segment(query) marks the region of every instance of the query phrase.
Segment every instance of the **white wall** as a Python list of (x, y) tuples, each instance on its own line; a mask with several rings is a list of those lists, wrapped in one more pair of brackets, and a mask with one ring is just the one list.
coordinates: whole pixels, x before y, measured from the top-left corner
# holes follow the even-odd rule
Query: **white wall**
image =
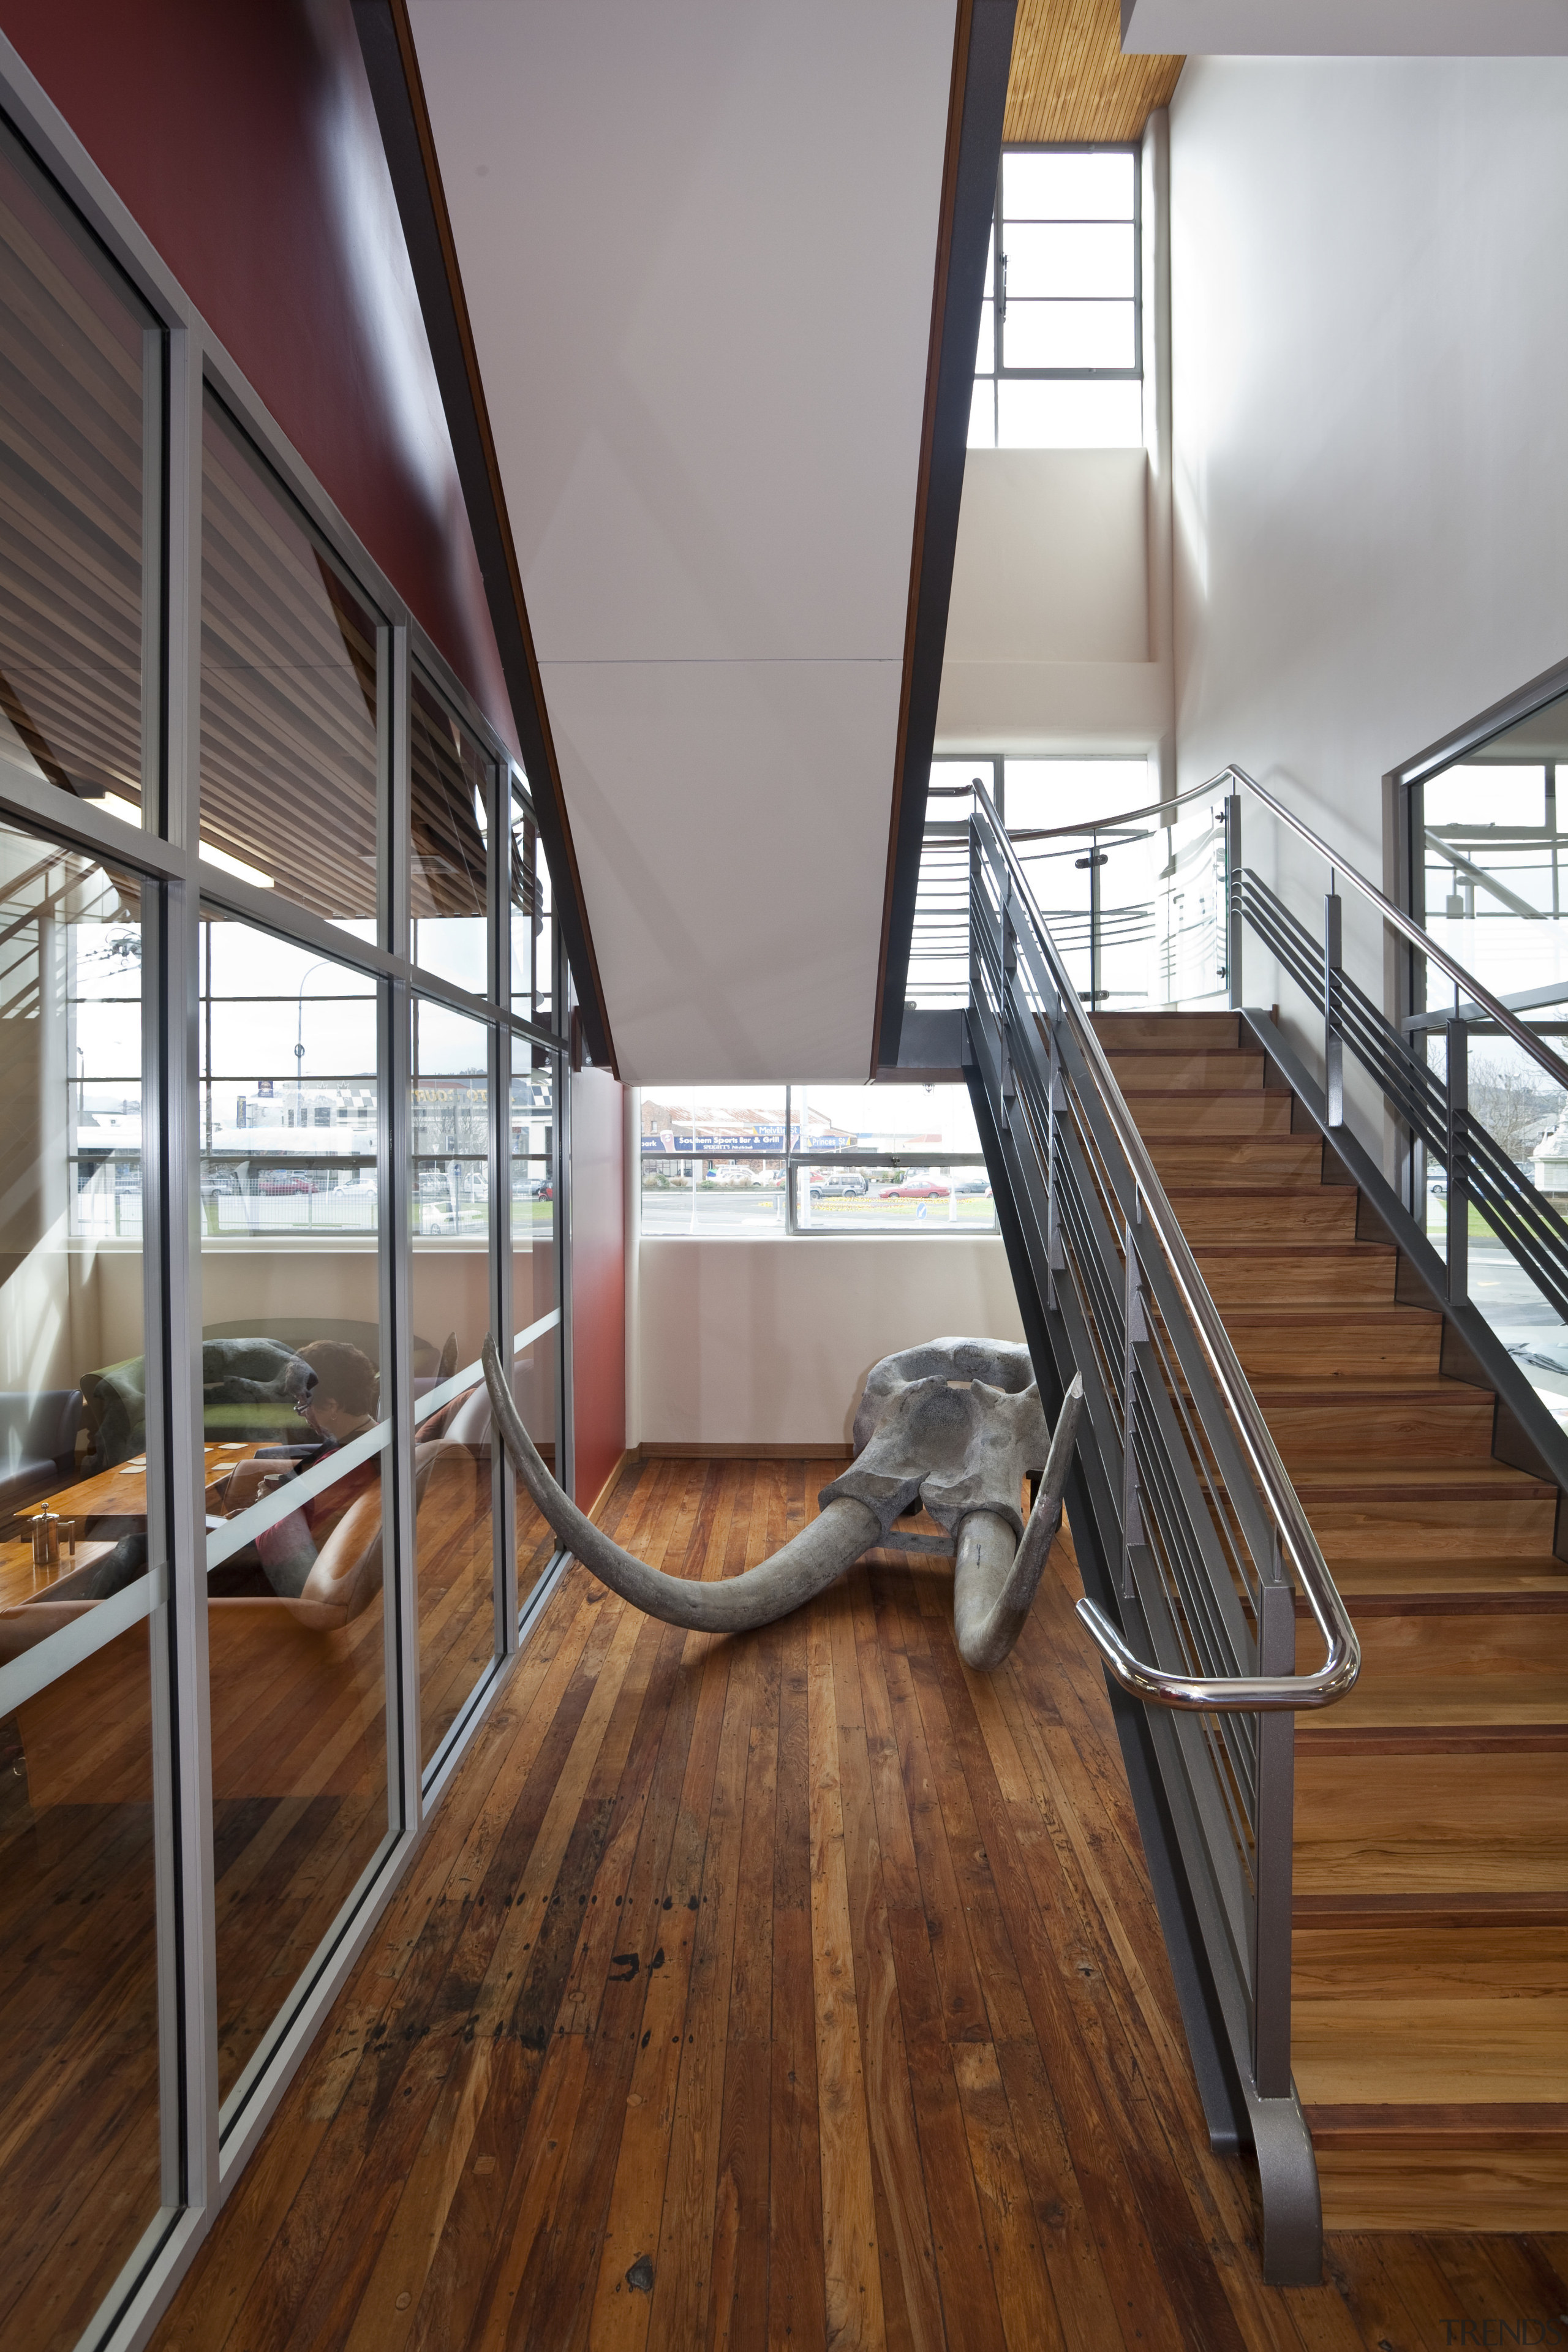
[(639, 1242), (637, 1283), (638, 1434), (644, 1443), (845, 1445), (867, 1373), (881, 1356), (942, 1336), (984, 1336), (1016, 1341), (1024, 1335), (1000, 1238), (689, 1240), (652, 1235)]
[(1149, 656), (1148, 456), (1140, 449), (972, 450), (967, 457), (938, 719), (937, 750), (1147, 751), (1168, 722), (1169, 677)]
[[(1384, 881), (1384, 772), (1568, 654), (1568, 305), (1562, 297), (1568, 237), (1568, 63), (1558, 61), (1190, 59), (1171, 106), (1177, 734), (1184, 784), (1237, 759)], [(1323, 870), (1307, 856), (1283, 862), (1285, 893), (1304, 920), (1321, 922)], [(1248, 946), (1247, 995), (1273, 995), (1307, 1041), (1304, 1001)], [(1347, 964), (1382, 995), (1381, 946), (1346, 902)], [(1253, 803), (1244, 808), (1244, 855), (1270, 870), (1268, 827)]]

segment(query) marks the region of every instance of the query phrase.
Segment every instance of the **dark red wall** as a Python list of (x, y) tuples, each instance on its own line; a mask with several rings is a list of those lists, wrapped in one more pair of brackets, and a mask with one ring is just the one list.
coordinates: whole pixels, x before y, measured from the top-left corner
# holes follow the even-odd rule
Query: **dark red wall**
[(0, 26), (281, 426), (498, 729), (511, 740), (510, 713), (348, 0), (0, 0)]
[(572, 1269), (575, 1434), (575, 1496), (580, 1507), (590, 1509), (626, 1446), (626, 1290), (623, 1087), (607, 1074), (588, 1068), (572, 1078)]

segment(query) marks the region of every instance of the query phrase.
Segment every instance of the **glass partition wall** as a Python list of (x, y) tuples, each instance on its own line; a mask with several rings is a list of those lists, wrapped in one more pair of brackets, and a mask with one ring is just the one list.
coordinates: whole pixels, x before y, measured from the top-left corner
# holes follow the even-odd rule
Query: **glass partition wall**
[(386, 580), (344, 529), (127, 222), (120, 226), (135, 287), (101, 240), (114, 200), (95, 187), (98, 234), (0, 124), (0, 1923), (9, 1952), (0, 2084), (0, 2179), (10, 2215), (0, 2335), (17, 2352), (126, 2341), (165, 2298), (353, 1958), (441, 1781), (548, 1582), (555, 1549), (494, 1446), (479, 1350), (493, 1334), (541, 1448), (571, 1475), (562, 1370), (561, 950), (527, 782)]

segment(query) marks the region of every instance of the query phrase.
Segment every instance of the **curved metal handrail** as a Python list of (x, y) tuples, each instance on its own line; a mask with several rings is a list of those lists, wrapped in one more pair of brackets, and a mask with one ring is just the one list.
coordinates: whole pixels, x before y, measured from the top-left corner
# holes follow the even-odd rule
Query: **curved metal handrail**
[[(1019, 828), (1009, 832), (1009, 839), (1029, 841), (1076, 835), (1080, 835), (1124, 824), (1170, 808), (1179, 807), (1213, 791), (1230, 771), (1226, 770), (1216, 779), (1138, 808), (1099, 819), (1051, 828)], [(927, 797), (982, 798), (989, 808), (991, 802), (978, 780), (966, 786), (929, 786)]]
[(1345, 878), (1379, 910), (1384, 920), (1434, 963), (1476, 1004), (1519, 1043), (1558, 1085), (1568, 1090), (1568, 1066), (1539, 1037), (1419, 925), (1295, 814), (1236, 763), (1230, 763), (1197, 791), (1212, 791), (1230, 776), (1260, 800), (1286, 826), (1322, 856), (1334, 873)]
[(1343, 1697), (1355, 1684), (1361, 1666), (1360, 1643), (1270, 1433), (1110, 1065), (1033, 901), (1026, 877), (987, 794), (979, 790), (976, 814), (999, 850), (1038, 946), (1057, 980), (1063, 1009), (1135, 1181), (1147, 1218), (1163, 1249), (1279, 1533), (1329, 1651), (1324, 1664), (1308, 1675), (1209, 1677), (1180, 1675), (1137, 1659), (1110, 1618), (1089, 1599), (1079, 1600), (1077, 1611), (1118, 1683), (1137, 1697), (1178, 1709), (1258, 1712), (1323, 1707)]

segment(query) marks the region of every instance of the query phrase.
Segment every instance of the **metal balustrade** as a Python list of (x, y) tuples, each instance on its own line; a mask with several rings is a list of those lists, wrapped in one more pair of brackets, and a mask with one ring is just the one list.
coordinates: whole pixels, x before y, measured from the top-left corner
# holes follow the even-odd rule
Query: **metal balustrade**
[[(966, 1029), (972, 1086), (1041, 1384), (1063, 1391), (1075, 1370), (1084, 1377), (1086, 1416), (1068, 1506), (1087, 1594), (1079, 1612), (1118, 1686), (1140, 1706), (1122, 1736), (1215, 2144), (1251, 2140), (1263, 2185), (1265, 2274), (1281, 2284), (1318, 2278), (1321, 2218), (1310, 2141), (1289, 2073), (1294, 1711), (1330, 1705), (1352, 1687), (1361, 1664), (1356, 1635), (1145, 1146), (1005, 832), (982, 795), (970, 828), (970, 997)], [(1323, 1638), (1323, 1662), (1298, 1672), (1294, 1599), (1300, 1590)]]

